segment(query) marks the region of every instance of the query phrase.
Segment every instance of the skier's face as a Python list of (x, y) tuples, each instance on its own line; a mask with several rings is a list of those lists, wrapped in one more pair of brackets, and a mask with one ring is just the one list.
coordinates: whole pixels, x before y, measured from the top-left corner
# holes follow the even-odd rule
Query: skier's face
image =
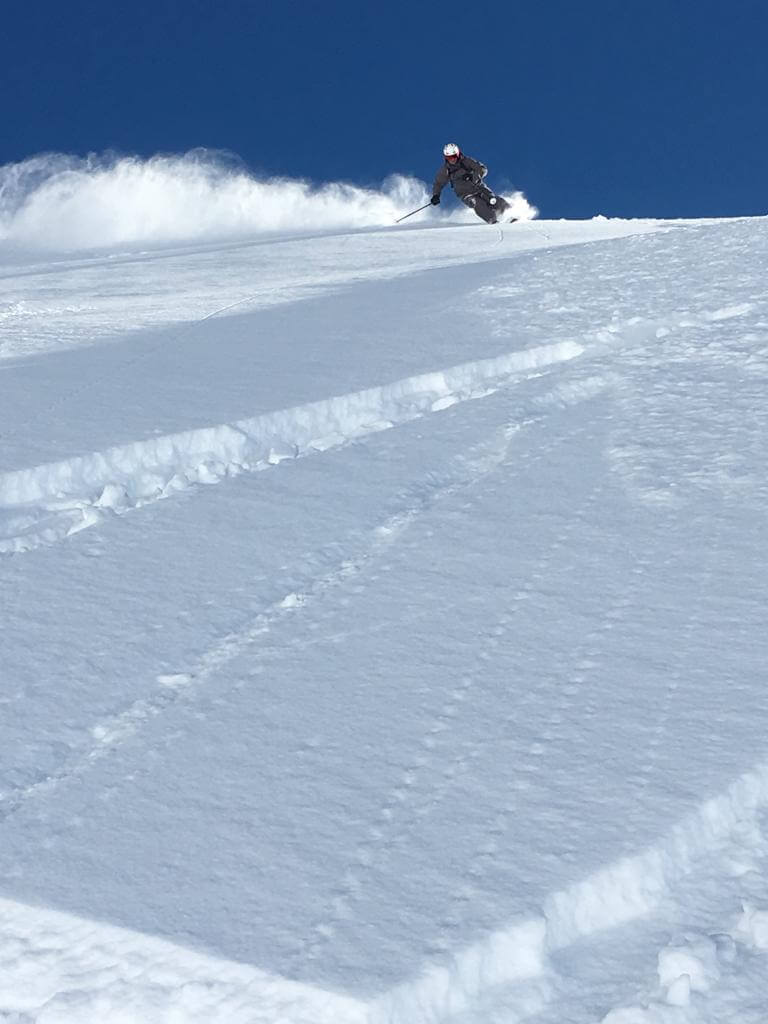
[(447, 155), (446, 159), (448, 163), (452, 164), (456, 163), (458, 159), (458, 155)]

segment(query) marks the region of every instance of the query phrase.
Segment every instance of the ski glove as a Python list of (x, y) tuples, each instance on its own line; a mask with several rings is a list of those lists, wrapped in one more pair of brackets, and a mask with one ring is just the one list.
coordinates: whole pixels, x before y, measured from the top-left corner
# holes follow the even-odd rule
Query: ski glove
[(440, 202), (440, 195), (436, 194), (432, 196), (430, 201), (431, 205), (438, 205)]

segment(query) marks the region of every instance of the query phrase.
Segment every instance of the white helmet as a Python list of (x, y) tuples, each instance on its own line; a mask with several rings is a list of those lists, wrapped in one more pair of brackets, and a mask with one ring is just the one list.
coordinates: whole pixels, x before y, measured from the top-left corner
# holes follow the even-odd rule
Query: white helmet
[(443, 148), (443, 153), (445, 157), (458, 157), (460, 154), (460, 149), (457, 144), (451, 142), (446, 144)]

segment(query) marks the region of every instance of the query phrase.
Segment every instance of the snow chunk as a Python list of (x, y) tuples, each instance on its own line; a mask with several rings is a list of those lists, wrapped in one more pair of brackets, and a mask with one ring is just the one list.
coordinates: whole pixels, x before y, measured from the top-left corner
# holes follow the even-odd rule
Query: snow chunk
[(128, 503), (128, 496), (125, 488), (113, 483), (108, 483), (104, 488), (94, 504), (97, 506), (103, 508), (119, 509), (125, 507)]
[(158, 684), (169, 689), (179, 689), (188, 686), (192, 679), (191, 675), (184, 673), (166, 675), (162, 674), (156, 677)]
[(691, 978), (689, 974), (685, 973), (676, 978), (670, 985), (667, 992), (666, 999), (667, 1003), (673, 1006), (688, 1006), (690, 1002), (691, 984)]
[(752, 311), (754, 307), (752, 303), (743, 303), (738, 305), (727, 306), (717, 310), (704, 314), (704, 319), (711, 322), (717, 322), (742, 316)]
[(707, 936), (691, 935), (685, 937), (679, 944), (671, 945), (658, 954), (658, 971), (660, 983), (666, 1003), (671, 1006), (684, 1007), (689, 1006), (692, 992), (707, 993), (720, 979), (717, 942)]
[(743, 911), (733, 932), (733, 938), (742, 943), (756, 950), (768, 950), (768, 910), (759, 910), (748, 903), (743, 903)]

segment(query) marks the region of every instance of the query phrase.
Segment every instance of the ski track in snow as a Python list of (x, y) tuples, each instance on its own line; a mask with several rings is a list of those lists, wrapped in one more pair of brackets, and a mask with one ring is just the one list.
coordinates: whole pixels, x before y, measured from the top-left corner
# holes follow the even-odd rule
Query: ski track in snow
[[(406, 985), (382, 1001), (384, 1018), (405, 1022), (418, 1012), (418, 1019), (441, 1021), (469, 1008), (492, 985), (503, 985), (522, 977), (526, 1014), (546, 1004), (546, 984), (530, 989), (529, 981), (543, 974), (549, 940), (544, 921), (519, 922), (507, 932), (497, 933), (485, 942), (450, 958), (450, 967), (428, 971), (423, 981)], [(565, 673), (549, 721), (516, 770), (521, 784), (526, 786), (548, 760), (548, 746), (556, 739), (556, 730), (579, 697), (582, 682), (601, 657), (600, 638), (614, 627), (616, 617), (627, 613), (636, 598), (640, 574), (633, 575), (629, 589), (618, 596), (612, 596), (597, 625), (583, 636), (581, 643), (572, 653), (572, 668)], [(499, 852), (503, 838), (514, 827), (517, 810), (512, 802), (489, 820), (484, 838), (477, 844), (464, 869), (463, 883), (454, 891), (431, 948), (434, 955), (443, 958), (450, 948), (448, 936), (461, 921), (464, 907), (477, 896), (487, 870)], [(599, 503), (606, 486), (602, 480), (592, 485), (568, 522), (561, 527), (528, 574), (527, 580), (545, 587), (549, 571), (556, 567), (558, 555), (567, 550), (569, 541)], [(475, 680), (468, 675), (451, 692), (424, 741), (427, 748), (447, 733)], [(491, 660), (513, 615), (513, 611), (501, 613), (488, 628), (481, 660)], [(460, 766), (480, 752), (473, 750), (458, 756), (441, 783), (430, 789), (430, 802), (441, 798)], [(583, 430), (545, 445), (528, 465), (534, 465), (559, 445), (587, 431)], [(507, 718), (510, 736), (516, 733), (518, 708)], [(513, 596), (514, 603), (527, 599), (529, 594), (523, 588)], [(427, 813), (426, 805), (418, 813)]]
[[(641, 767), (641, 772), (637, 780), (637, 786), (639, 794), (647, 789), (657, 767), (659, 755), (667, 740), (669, 725), (681, 675), (677, 669), (672, 669), (667, 672), (667, 683), (665, 687), (663, 699), (659, 705), (657, 718), (649, 741), (646, 762)], [(710, 591), (715, 575), (715, 566), (721, 555), (722, 537), (725, 527), (722, 522), (716, 537), (716, 542), (708, 546), (699, 580), (700, 592)], [(684, 623), (680, 646), (686, 649), (688, 637), (693, 635), (698, 619), (695, 612), (690, 612)]]
[[(485, 838), (476, 847), (465, 866), (463, 883), (453, 892), (444, 916), (438, 924), (440, 931), (432, 942), (433, 955), (445, 955), (450, 949), (449, 937), (451, 930), (461, 923), (464, 910), (482, 885), (486, 866), (493, 861), (499, 850), (502, 838), (514, 824), (516, 809), (510, 805), (502, 807), (487, 825)], [(558, 531), (550, 545), (542, 552), (527, 578), (543, 584), (556, 559), (595, 504), (601, 492), (601, 484), (596, 484), (590, 489), (586, 498), (573, 512), (572, 518)], [(461, 683), (451, 691), (449, 699), (441, 710), (430, 734), (434, 741), (448, 742), (450, 726), (477, 680), (474, 674), (463, 678)], [(519, 590), (512, 596), (513, 608), (499, 614), (494, 622), (489, 623), (479, 657), (481, 661), (491, 661), (515, 614), (515, 604), (528, 598), (527, 591)], [(443, 799), (457, 774), (465, 768), (468, 762), (480, 755), (481, 747), (475, 746), (468, 751), (457, 753), (451, 766), (440, 781), (430, 789), (430, 806)], [(553, 736), (545, 732), (542, 736), (543, 743), (536, 743), (529, 752), (529, 760), (521, 762), (517, 773), (523, 778), (539, 770), (541, 762), (546, 760), (546, 743)], [(550, 443), (542, 448), (537, 457), (528, 464), (530, 468), (552, 451), (556, 444)], [(514, 736), (518, 713), (517, 709), (507, 718), (510, 734)], [(573, 440), (586, 432), (583, 428), (566, 438), (560, 438), (558, 444)], [(417, 816), (428, 812), (429, 804), (417, 809)], [(559, 721), (558, 713), (553, 713), (552, 723)], [(469, 996), (479, 993), (465, 992)]]
[[(365, 879), (391, 847), (406, 835), (416, 819), (427, 811), (427, 806), (414, 807), (415, 786), (419, 778), (429, 772), (436, 747), (448, 739), (450, 728), (475, 683), (474, 675), (466, 675), (448, 693), (446, 700), (436, 709), (412, 756), (399, 764), (399, 782), (387, 792), (364, 838), (359, 842), (331, 905), (313, 927), (314, 938), (306, 938), (295, 955), (297, 963), (306, 958), (315, 958), (332, 939), (337, 925), (349, 919), (354, 909), (356, 898), (365, 889)], [(502, 444), (494, 451), (492, 446), (487, 457), (476, 462), (478, 472), (461, 485), (461, 489), (474, 485), (505, 463), (513, 441), (520, 428), (519, 424), (509, 423), (501, 430)], [(431, 808), (445, 796), (461, 762), (458, 754), (457, 761), (429, 789)], [(526, 465), (525, 472), (539, 462), (555, 448), (579, 434), (566, 438), (558, 437), (541, 445), (536, 454)], [(435, 503), (456, 493), (460, 488), (455, 485), (434, 492), (432, 498), (423, 507), (424, 512)], [(540, 564), (546, 564), (558, 549), (554, 547), (543, 556)], [(435, 951), (443, 952), (439, 942)], [(528, 427), (539, 421), (532, 421), (524, 425)], [(472, 751), (464, 757), (472, 759)]]
[[(478, 682), (476, 674), (466, 674), (448, 693), (447, 699), (435, 712), (432, 722), (420, 742), (423, 751), (414, 761), (416, 767), (425, 767), (431, 754), (439, 747), (451, 743), (451, 727), (457, 718), (462, 705), (467, 702)], [(456, 750), (451, 764), (430, 787), (428, 800), (419, 806), (413, 807), (410, 819), (404, 822), (399, 835), (392, 841), (397, 841), (414, 822), (425, 815), (444, 799), (455, 779), (479, 753), (479, 748), (475, 746), (468, 751)], [(569, 538), (579, 527), (581, 519), (593, 505), (600, 490), (596, 484), (585, 502), (574, 513), (573, 517), (557, 534), (553, 541), (538, 558), (528, 578), (540, 582), (546, 578), (547, 572)], [(490, 661), (515, 614), (514, 605), (512, 610), (499, 613), (495, 621), (489, 622), (484, 631), (482, 649), (478, 656), (481, 662)], [(585, 428), (580, 428), (566, 437), (557, 437), (542, 444), (534, 457), (528, 460), (520, 475), (534, 468), (558, 447), (578, 439), (586, 432)], [(527, 593), (519, 591), (512, 598), (513, 604), (526, 599)], [(435, 952), (443, 952), (445, 948), (441, 938), (435, 941)], [(411, 764), (403, 766), (404, 775), (413, 776), (414, 768)], [(465, 902), (466, 897), (463, 893), (457, 897), (460, 902)]]

